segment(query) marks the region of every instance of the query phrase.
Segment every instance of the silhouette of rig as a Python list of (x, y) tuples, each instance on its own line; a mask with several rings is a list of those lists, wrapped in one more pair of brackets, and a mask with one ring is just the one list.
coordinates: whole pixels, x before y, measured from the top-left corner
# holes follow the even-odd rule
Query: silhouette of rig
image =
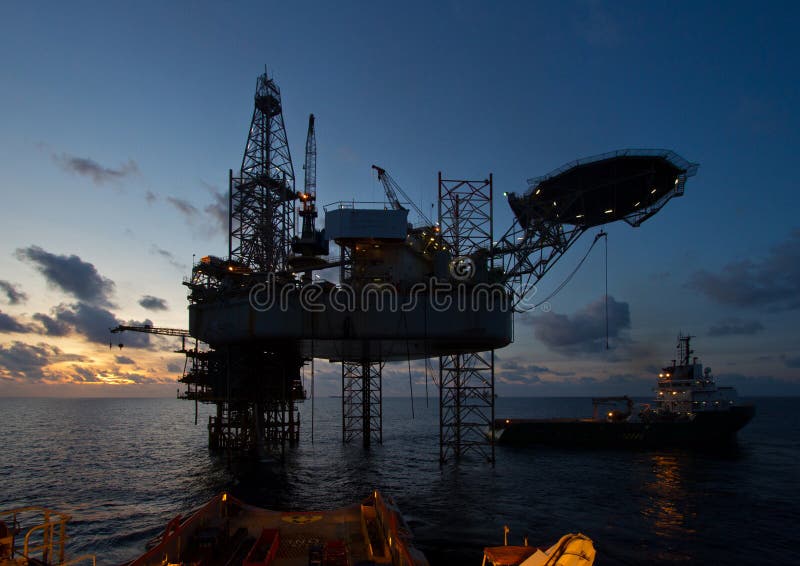
[[(299, 442), (300, 418), (297, 405), (306, 398), (301, 376), (304, 366), (310, 366), (312, 379), (314, 358), (341, 363), (343, 442), (361, 441), (365, 447), (382, 441), (382, 373), (386, 361), (438, 360), (441, 462), (473, 453), (494, 462), (494, 443), (487, 433), (494, 419), (495, 351), (513, 340), (513, 312), (525, 309), (528, 293), (587, 229), (622, 220), (636, 227), (661, 209), (671, 198), (683, 195), (686, 179), (695, 173), (697, 166), (666, 150), (622, 150), (576, 161), (529, 182), (524, 194), (503, 193), (515, 217), (511, 226), (495, 239), (492, 175), (480, 180), (438, 178), (438, 218), (432, 222), (383, 168), (373, 166), (386, 192), (388, 206), (343, 201), (324, 207), (325, 229), (317, 229), (315, 118), (309, 117), (302, 189), (298, 191), (283, 118), (280, 90), (266, 72), (257, 78), (253, 112), (241, 167), (229, 173), (228, 257), (204, 256), (184, 283), (189, 289), (189, 330), (141, 326), (120, 326), (111, 332), (134, 331), (181, 337), (186, 360), (183, 398), (217, 406), (208, 423), (210, 448), (262, 454)], [(323, 281), (315, 272), (338, 267), (338, 277)], [(328, 253), (331, 240), (338, 246), (339, 256)], [(415, 223), (409, 223), (409, 207), (415, 211)]]

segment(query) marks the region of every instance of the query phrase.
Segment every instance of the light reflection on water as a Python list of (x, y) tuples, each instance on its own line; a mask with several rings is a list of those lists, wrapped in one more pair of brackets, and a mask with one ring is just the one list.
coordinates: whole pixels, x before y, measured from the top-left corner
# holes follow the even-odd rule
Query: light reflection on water
[[(759, 400), (758, 418), (742, 432), (739, 452), (703, 455), (679, 450), (644, 452), (498, 448), (496, 468), (476, 462), (442, 468), (438, 465), (438, 420), (436, 400), (416, 400), (416, 418), (411, 420), (408, 399), (384, 399), (384, 443), (365, 454), (359, 445), (343, 446), (340, 440), (340, 399), (316, 399), (314, 444), (310, 442), (308, 427), (301, 436), (301, 446), (286, 451), (283, 461), (261, 464), (231, 461), (206, 449), (207, 408), (200, 407), (199, 426), (194, 426), (193, 406), (173, 399), (0, 400), (0, 413), (4, 418), (0, 459), (0, 508), (29, 503), (47, 505), (72, 514), (72, 552), (98, 552), (104, 565), (129, 559), (177, 513), (184, 514), (224, 489), (254, 504), (285, 510), (328, 509), (356, 502), (376, 487), (394, 496), (415, 533), (418, 543), (436, 565), (456, 562), (480, 564), (482, 546), (502, 544), (502, 525), (511, 526), (510, 543), (520, 543), (526, 534), (533, 545), (549, 545), (566, 532), (582, 531), (594, 540), (599, 551), (598, 564), (729, 564), (779, 562), (792, 545), (794, 525), (800, 524), (796, 462), (800, 454), (800, 419), (793, 400)], [(498, 416), (578, 416), (592, 411), (589, 399), (499, 399)], [(310, 423), (309, 403), (302, 406), (304, 424)]]

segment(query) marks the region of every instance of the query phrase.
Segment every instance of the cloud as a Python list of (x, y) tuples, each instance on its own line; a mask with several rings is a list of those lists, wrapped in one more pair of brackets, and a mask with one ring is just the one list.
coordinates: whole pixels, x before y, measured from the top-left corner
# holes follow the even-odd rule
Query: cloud
[(27, 294), (20, 290), (19, 286), (4, 280), (0, 280), (0, 291), (6, 294), (9, 304), (14, 305), (24, 303), (28, 298)]
[(144, 295), (138, 302), (140, 306), (146, 309), (154, 311), (163, 311), (169, 309), (165, 300), (154, 296), (148, 295)]
[(42, 333), (49, 336), (65, 336), (71, 332), (71, 326), (65, 322), (41, 313), (35, 313), (32, 318), (41, 323), (44, 328)]
[(183, 364), (182, 364), (178, 362), (171, 362), (167, 364), (167, 371), (173, 373), (182, 373), (184, 368)]
[(181, 271), (185, 271), (189, 268), (186, 264), (179, 262), (176, 258), (174, 254), (154, 244), (150, 247), (150, 253), (161, 257), (167, 260), (172, 266)]
[(190, 221), (196, 217), (199, 212), (197, 208), (187, 200), (175, 197), (170, 196), (165, 199)]
[(84, 261), (76, 255), (57, 255), (47, 252), (38, 246), (16, 249), (16, 255), (19, 260), (32, 262), (51, 285), (57, 287), (83, 301), (103, 305), (110, 305), (110, 298), (114, 291), (115, 285), (113, 281), (100, 275), (94, 265)]
[(800, 382), (776, 378), (771, 376), (751, 376), (736, 373), (722, 374), (716, 375), (716, 381), (719, 386), (732, 386), (736, 388), (738, 393), (743, 396), (784, 395), (795, 395), (800, 394)]
[(135, 361), (129, 357), (121, 355), (116, 355), (115, 358), (116, 363), (124, 365), (130, 365), (135, 364)]
[(84, 361), (84, 356), (65, 353), (57, 347), (42, 343), (35, 345), (15, 341), (10, 344), (0, 344), (0, 374), (4, 374), (8, 377), (33, 379), (38, 381), (43, 377), (42, 368), (54, 363), (66, 361)]
[(212, 191), (213, 202), (205, 207), (204, 211), (212, 219), (212, 226), (216, 227), (217, 230), (223, 233), (227, 232), (229, 228), (228, 209), (229, 204), (227, 195), (216, 191)]
[(34, 331), (34, 327), (26, 324), (20, 323), (17, 319), (10, 315), (4, 313), (0, 310), (0, 333), (29, 333)]
[(158, 198), (156, 194), (149, 190), (147, 190), (145, 194), (145, 199), (148, 204), (152, 204), (157, 201)]
[(763, 325), (758, 321), (754, 320), (744, 320), (736, 318), (727, 318), (710, 327), (708, 331), (709, 336), (749, 335), (755, 334), (764, 329)]
[(102, 383), (103, 381), (99, 377), (96, 371), (89, 367), (76, 365), (72, 365), (69, 376), (73, 382), (86, 383)]
[(117, 181), (139, 173), (139, 168), (135, 161), (131, 160), (115, 169), (103, 166), (91, 159), (73, 156), (62, 152), (59, 156), (54, 154), (52, 157), (56, 164), (66, 171), (90, 178), (97, 185), (102, 185), (113, 181)]
[(144, 321), (121, 321), (110, 311), (102, 307), (81, 302), (71, 304), (62, 304), (52, 309), (50, 316), (38, 312), (33, 318), (43, 324), (43, 334), (54, 336), (62, 336), (73, 333), (83, 336), (91, 342), (102, 344), (121, 343), (128, 347), (151, 349), (157, 349), (149, 333), (127, 332), (123, 340), (110, 334), (110, 329), (124, 323), (131, 326), (152, 325), (152, 321), (148, 319)]
[(747, 259), (731, 262), (724, 266), (720, 272), (711, 273), (705, 270), (697, 271), (690, 276), (687, 286), (702, 293), (712, 300), (723, 305), (744, 308), (763, 308), (771, 312), (800, 309), (800, 230), (794, 230), (787, 240), (772, 247), (763, 258), (756, 260)]
[(783, 360), (786, 366), (786, 367), (794, 369), (796, 368), (800, 368), (800, 356), (795, 356), (793, 357), (784, 357)]
[[(601, 352), (606, 349), (606, 314), (604, 297), (601, 298), (585, 307), (571, 316), (553, 312), (543, 313), (537, 316), (523, 318), (523, 322), (533, 325), (535, 337), (552, 350), (568, 355), (578, 355)], [(624, 331), (630, 328), (630, 311), (628, 303), (616, 301), (613, 297), (608, 296), (608, 338), (613, 339), (612, 348), (630, 344), (630, 340)]]
[(170, 196), (166, 198), (167, 202), (183, 215), (190, 226), (198, 226), (208, 236), (221, 232), (226, 234), (229, 228), (228, 209), (229, 205), (227, 193), (220, 192), (214, 185), (201, 181), (201, 183), (212, 197), (212, 202), (202, 208), (202, 212), (194, 202), (182, 198)]

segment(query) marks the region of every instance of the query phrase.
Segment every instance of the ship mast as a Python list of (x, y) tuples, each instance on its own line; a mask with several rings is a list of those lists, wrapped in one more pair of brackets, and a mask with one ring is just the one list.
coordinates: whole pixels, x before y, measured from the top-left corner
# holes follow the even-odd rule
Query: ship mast
[(680, 356), (679, 357), (681, 361), (680, 364), (686, 366), (690, 365), (690, 360), (691, 356), (694, 352), (690, 347), (690, 340), (694, 337), (690, 335), (684, 336), (679, 334), (679, 343), (678, 348), (680, 352)]

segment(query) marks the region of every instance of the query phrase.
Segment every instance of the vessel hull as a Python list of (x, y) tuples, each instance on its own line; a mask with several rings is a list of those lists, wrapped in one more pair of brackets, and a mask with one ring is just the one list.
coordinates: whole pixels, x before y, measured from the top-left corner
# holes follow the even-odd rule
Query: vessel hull
[(612, 422), (588, 419), (504, 419), (496, 421), (495, 430), (502, 430), (496, 442), (502, 445), (544, 445), (562, 447), (577, 446), (581, 447), (642, 448), (683, 446), (708, 447), (734, 441), (737, 432), (753, 418), (755, 411), (753, 406), (737, 406), (725, 411), (696, 413), (692, 420), (683, 420), (639, 422)]

